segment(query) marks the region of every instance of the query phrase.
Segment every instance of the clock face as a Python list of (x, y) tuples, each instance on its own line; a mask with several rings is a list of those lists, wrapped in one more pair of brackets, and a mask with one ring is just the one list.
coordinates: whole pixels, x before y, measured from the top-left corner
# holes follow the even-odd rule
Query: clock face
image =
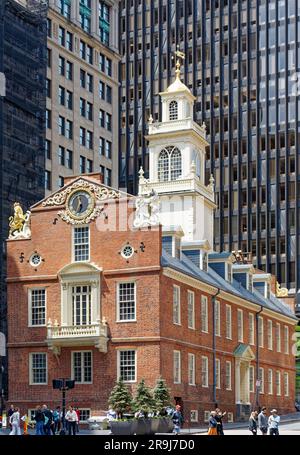
[(94, 208), (94, 200), (91, 194), (84, 190), (77, 190), (70, 195), (67, 203), (69, 211), (74, 218), (78, 219), (82, 219), (91, 214)]

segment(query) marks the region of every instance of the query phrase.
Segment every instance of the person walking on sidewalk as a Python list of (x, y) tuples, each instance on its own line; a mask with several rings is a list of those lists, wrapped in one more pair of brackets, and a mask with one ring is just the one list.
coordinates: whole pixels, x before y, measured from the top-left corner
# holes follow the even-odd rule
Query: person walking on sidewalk
[(69, 406), (69, 409), (67, 413), (66, 414), (65, 419), (68, 423), (68, 433), (70, 436), (72, 431), (73, 435), (76, 435), (76, 423), (78, 419), (76, 411), (74, 410), (72, 406)]
[(53, 411), (54, 429), (54, 434), (58, 433), (60, 431), (61, 425), (61, 419), (60, 410), (60, 406), (57, 406), (55, 410)]
[(222, 420), (225, 415), (226, 415), (226, 411), (222, 413), (220, 409), (218, 408), (216, 408), (216, 414), (215, 418), (217, 422), (217, 434), (220, 435), (224, 435), (223, 422)]
[(258, 416), (258, 426), (260, 430), (262, 435), (267, 435), (268, 431), (268, 420), (267, 411), (266, 407), (262, 407), (261, 411)]
[(21, 435), (20, 422), (20, 414), (19, 409), (17, 406), (14, 410), (14, 412), (11, 416), (9, 422), (11, 425), (11, 430), (10, 435)]
[(256, 411), (252, 411), (249, 420), (249, 429), (252, 433), (253, 435), (257, 435), (257, 429), (258, 415)]
[(271, 412), (271, 414), (268, 421), (269, 427), (269, 434), (272, 435), (279, 435), (279, 429), (280, 417), (277, 413), (277, 410), (275, 409), (274, 408)]
[(180, 405), (176, 405), (176, 408), (172, 416), (172, 418), (174, 425), (174, 431), (176, 435), (179, 435), (183, 422), (183, 417), (181, 411), (181, 407)]
[(41, 406), (37, 405), (34, 419), (36, 423), (36, 435), (44, 435), (44, 421), (45, 419), (44, 414), (42, 411)]
[(209, 422), (209, 426), (208, 433), (206, 434), (211, 435), (218, 435), (217, 426), (217, 422), (216, 417), (217, 413), (216, 411), (212, 411), (210, 415)]
[(8, 424), (11, 431), (12, 429), (12, 427), (10, 423), (10, 418), (13, 414), (15, 411), (14, 406), (15, 405), (11, 404), (9, 409), (7, 413)]
[(51, 426), (53, 419), (53, 415), (51, 411), (51, 410), (48, 409), (47, 405), (44, 404), (42, 408), (43, 409), (44, 419), (44, 431), (45, 435), (50, 435), (51, 430)]

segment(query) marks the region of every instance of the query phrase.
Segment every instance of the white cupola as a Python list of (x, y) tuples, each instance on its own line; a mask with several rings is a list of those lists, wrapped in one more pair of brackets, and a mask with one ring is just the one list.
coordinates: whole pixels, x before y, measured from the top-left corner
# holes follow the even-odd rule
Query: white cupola
[(208, 187), (205, 183), (205, 165), (206, 157), (205, 150), (208, 145), (205, 125), (199, 126), (194, 120), (194, 104), (196, 99), (188, 88), (180, 79), (180, 59), (184, 59), (184, 54), (178, 51), (176, 53), (177, 58), (175, 76), (175, 81), (164, 91), (160, 93), (162, 105), (162, 122), (154, 122), (151, 115), (149, 121), (149, 133), (146, 137), (149, 144), (149, 180), (144, 179), (143, 172), (140, 173), (139, 191), (140, 195), (145, 194), (151, 186), (160, 197), (160, 221), (165, 226), (180, 225), (184, 233), (183, 241), (208, 240), (209, 244), (213, 247), (213, 212), (215, 207), (214, 198), (214, 181), (211, 177)]

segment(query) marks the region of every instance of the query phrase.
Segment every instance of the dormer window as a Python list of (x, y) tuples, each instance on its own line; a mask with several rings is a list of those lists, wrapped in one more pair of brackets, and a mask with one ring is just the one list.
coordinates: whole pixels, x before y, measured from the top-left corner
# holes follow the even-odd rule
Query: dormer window
[(172, 181), (177, 179), (181, 176), (182, 172), (182, 161), (181, 154), (180, 150), (176, 147), (169, 146), (171, 147), (167, 147), (160, 152), (158, 160), (158, 180), (161, 182)]
[(171, 101), (169, 105), (169, 119), (170, 121), (179, 119), (178, 118), (178, 105), (177, 101)]

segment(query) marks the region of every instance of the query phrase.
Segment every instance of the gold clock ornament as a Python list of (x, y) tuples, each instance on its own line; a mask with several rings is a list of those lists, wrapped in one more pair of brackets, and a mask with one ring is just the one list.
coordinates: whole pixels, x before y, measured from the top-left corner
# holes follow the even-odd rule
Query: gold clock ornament
[(70, 193), (67, 199), (66, 203), (66, 207), (68, 215), (72, 218), (76, 220), (81, 221), (85, 219), (91, 215), (94, 210), (95, 206), (95, 200), (93, 194), (89, 191), (85, 189), (77, 189)]

